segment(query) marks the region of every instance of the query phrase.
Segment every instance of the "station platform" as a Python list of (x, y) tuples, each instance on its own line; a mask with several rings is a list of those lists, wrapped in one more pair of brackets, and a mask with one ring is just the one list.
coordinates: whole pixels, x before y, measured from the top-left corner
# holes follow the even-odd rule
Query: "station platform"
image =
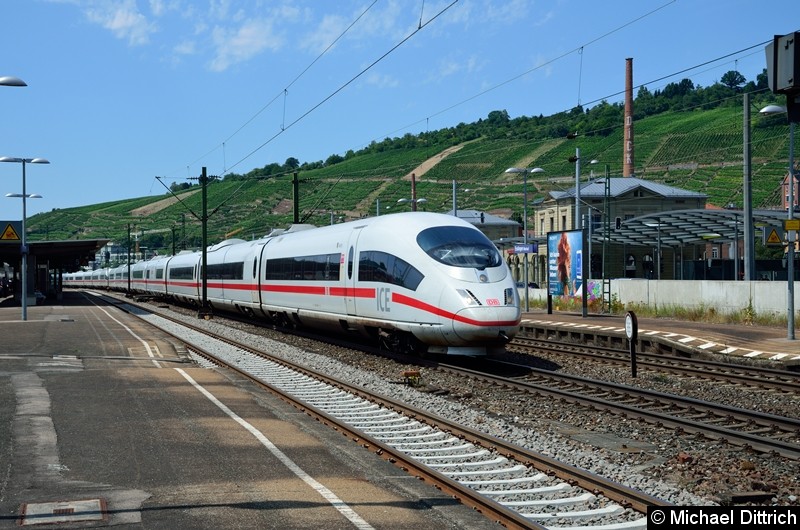
[(127, 528), (270, 528), (295, 529), (318, 528), (497, 528), (495, 523), (406, 473), (269, 393), (228, 371), (202, 368), (191, 361), (179, 343), (145, 325), (113, 305), (97, 303), (77, 292), (65, 292), (62, 302), (28, 307), (28, 320), (21, 321), (21, 308), (4, 299), (0, 310), (0, 528), (41, 527), (50, 529), (114, 527)]
[[(800, 368), (800, 331), (795, 330), (795, 338), (790, 339), (788, 327), (736, 324), (722, 324), (664, 318), (642, 318), (637, 316), (639, 341), (658, 343), (660, 347), (689, 355), (715, 354), (774, 363), (776, 367), (795, 369)], [(589, 314), (585, 317), (578, 313), (555, 311), (549, 314), (543, 309), (522, 313), (522, 327), (535, 331), (559, 330), (563, 333), (601, 335), (627, 340), (624, 315)]]

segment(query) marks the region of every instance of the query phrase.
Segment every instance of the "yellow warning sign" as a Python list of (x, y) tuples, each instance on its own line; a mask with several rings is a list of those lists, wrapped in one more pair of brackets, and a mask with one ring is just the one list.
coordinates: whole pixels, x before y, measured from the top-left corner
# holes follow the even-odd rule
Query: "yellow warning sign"
[(770, 232), (766, 240), (766, 245), (782, 245), (783, 243), (780, 236), (778, 235), (777, 230), (773, 228)]
[(0, 237), (0, 239), (5, 241), (10, 240), (19, 241), (20, 237), (17, 232), (11, 224), (8, 224)]
[(793, 230), (800, 230), (800, 219), (788, 219), (784, 221), (784, 228), (786, 231)]

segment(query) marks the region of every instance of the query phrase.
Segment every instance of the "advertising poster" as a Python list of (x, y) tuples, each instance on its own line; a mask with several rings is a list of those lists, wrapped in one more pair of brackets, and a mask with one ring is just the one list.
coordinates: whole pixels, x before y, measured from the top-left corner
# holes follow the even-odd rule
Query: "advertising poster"
[(548, 247), (547, 252), (549, 293), (554, 296), (580, 297), (583, 279), (582, 275), (583, 265), (583, 235), (581, 230), (571, 230), (573, 231), (552, 232), (548, 233)]

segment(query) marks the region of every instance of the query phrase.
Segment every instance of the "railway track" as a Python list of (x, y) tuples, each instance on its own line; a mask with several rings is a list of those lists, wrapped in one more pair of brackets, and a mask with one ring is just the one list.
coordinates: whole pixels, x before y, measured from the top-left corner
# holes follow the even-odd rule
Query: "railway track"
[(660, 426), (731, 443), (764, 453), (773, 453), (796, 460), (800, 458), (800, 420), (751, 411), (690, 398), (623, 385), (588, 379), (578, 376), (556, 373), (527, 366), (498, 361), (493, 361), (500, 371), (507, 372), (527, 373), (512, 378), (492, 375), (458, 366), (440, 364), (438, 370), (451, 370), (460, 375), (467, 376), (504, 389), (510, 399), (518, 400), (521, 393), (533, 394), (598, 410), (603, 410), (632, 419), (640, 419)]
[[(800, 374), (790, 371), (764, 367), (753, 364), (742, 364), (651, 353), (637, 352), (636, 361), (639, 368), (708, 380), (709, 379), (743, 386), (769, 389), (780, 392), (795, 394), (800, 393)], [(627, 350), (591, 345), (592, 346), (522, 336), (518, 336), (508, 345), (507, 350), (527, 355), (547, 353), (577, 357), (593, 362), (601, 362), (621, 366), (630, 365), (630, 354)]]
[(669, 503), (612, 481), (435, 415), (376, 394), (234, 341), (212, 336), (207, 331), (167, 317), (138, 310), (134, 313), (185, 343), (201, 363), (227, 367), (235, 370), (282, 397), (304, 412), (316, 417), (369, 450), (458, 499), (508, 528), (571, 527), (646, 528), (646, 506), (665, 506)]

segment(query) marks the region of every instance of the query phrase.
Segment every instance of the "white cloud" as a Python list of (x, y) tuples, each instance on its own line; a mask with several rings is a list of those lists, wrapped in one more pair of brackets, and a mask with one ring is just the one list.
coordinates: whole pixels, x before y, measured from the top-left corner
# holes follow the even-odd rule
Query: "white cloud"
[(266, 49), (277, 50), (282, 46), (282, 39), (273, 32), (272, 22), (261, 19), (247, 21), (237, 28), (231, 29), (216, 27), (212, 32), (213, 45), (216, 49), (216, 54), (209, 64), (212, 71), (223, 71), (232, 65), (248, 60)]
[(186, 40), (179, 43), (173, 47), (173, 52), (177, 55), (181, 56), (192, 55), (196, 53), (196, 45), (194, 41)]
[(390, 75), (377, 73), (369, 73), (366, 77), (366, 83), (370, 85), (375, 86), (379, 88), (396, 88), (399, 84), (398, 80)]
[(124, 0), (115, 2), (99, 2), (93, 3), (86, 8), (86, 15), (89, 20), (109, 30), (118, 38), (127, 40), (129, 44), (135, 46), (147, 44), (151, 34), (156, 31), (156, 26), (145, 17), (138, 9), (135, 0)]
[(486, 63), (486, 59), (482, 60), (474, 55), (462, 59), (442, 58), (439, 63), (438, 69), (434, 72), (435, 76), (431, 81), (439, 82), (449, 77), (462, 73), (475, 73), (481, 71)]
[(345, 20), (344, 17), (337, 15), (325, 15), (315, 29), (307, 33), (303, 46), (315, 53), (321, 53), (337, 39), (348, 25), (349, 21)]

